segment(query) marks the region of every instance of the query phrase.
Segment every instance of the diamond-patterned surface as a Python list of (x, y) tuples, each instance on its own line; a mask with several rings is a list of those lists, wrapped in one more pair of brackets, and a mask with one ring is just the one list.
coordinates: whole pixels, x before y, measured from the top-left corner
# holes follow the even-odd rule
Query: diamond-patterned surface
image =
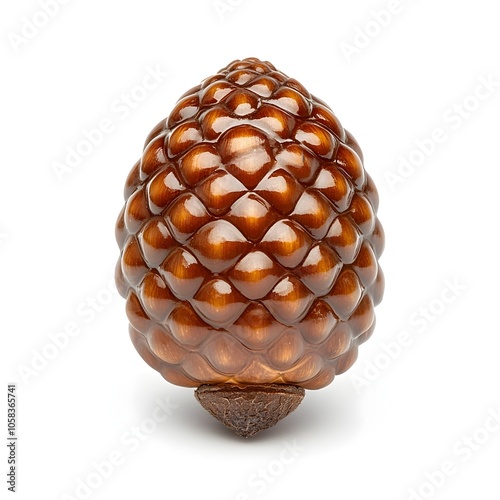
[(270, 169), (272, 165), (272, 153), (267, 138), (264, 133), (254, 127), (247, 125), (240, 125), (240, 126), (232, 128), (222, 135), (219, 142), (219, 150), (226, 169), (230, 173), (238, 179), (249, 189), (253, 189)]
[(196, 348), (212, 336), (216, 331), (197, 314), (188, 302), (180, 302), (168, 317), (166, 323), (168, 330), (180, 345), (188, 349)]
[(274, 93), (273, 98), (269, 100), (269, 102), (286, 111), (294, 115), (304, 118), (310, 114), (311, 110), (311, 103), (298, 91), (286, 86), (282, 86)]
[(286, 330), (286, 326), (281, 323), (270, 313), (268, 309), (258, 302), (251, 302), (250, 304), (235, 322), (232, 326), (232, 332), (239, 340), (244, 345), (250, 349), (260, 351), (268, 347)]
[(141, 297), (145, 312), (153, 319), (157, 321), (161, 324), (173, 309), (178, 301), (156, 270), (152, 270), (146, 274), (139, 288), (139, 293)]
[(263, 179), (259, 183), (255, 188), (254, 191), (267, 201), (272, 206), (286, 216), (292, 210), (303, 191), (303, 189), (299, 182), (289, 173), (283, 169), (278, 169), (273, 171)]
[(302, 282), (293, 276), (287, 276), (276, 285), (263, 302), (272, 314), (282, 323), (290, 326), (295, 324), (299, 321), (311, 304), (314, 299), (314, 295), (302, 283)]
[(263, 299), (277, 283), (284, 274), (285, 270), (266, 254), (259, 250), (253, 250), (245, 255), (228, 273), (228, 277), (233, 284), (243, 295), (252, 300)]
[(165, 216), (169, 229), (175, 238), (179, 243), (183, 243), (195, 233), (200, 228), (211, 220), (211, 216), (200, 199), (190, 192), (185, 192), (174, 200), (169, 207)]
[[(167, 164), (167, 158), (165, 150), (165, 140), (166, 132), (164, 130), (147, 144), (143, 154), (137, 171), (133, 177), (138, 177), (138, 181), (143, 181), (151, 176), (162, 168)], [(132, 177), (129, 177), (128, 181), (132, 181)]]
[(294, 178), (301, 183), (308, 184), (316, 173), (320, 165), (320, 162), (318, 158), (310, 152), (306, 150), (296, 143), (288, 143), (283, 145), (283, 147), (280, 152), (276, 155), (276, 166), (284, 169), (291, 173)]
[(373, 302), (369, 295), (365, 295), (356, 308), (350, 317), (349, 324), (353, 338), (355, 339), (362, 334), (370, 329), (375, 320)]
[(268, 351), (267, 356), (271, 365), (279, 371), (285, 371), (293, 367), (293, 366), (301, 357), (305, 351), (305, 345), (303, 337), (296, 329), (290, 328), (273, 345)]
[(247, 89), (251, 91), (257, 95), (265, 98), (269, 98), (278, 87), (279, 89), (279, 85), (277, 81), (267, 76), (261, 76), (256, 78), (255, 78), (247, 85)]
[(309, 309), (305, 317), (299, 322), (298, 326), (305, 340), (312, 344), (320, 344), (329, 337), (333, 329), (338, 323), (338, 319), (333, 312), (330, 306), (323, 300), (316, 299), (312, 306)]
[(347, 320), (353, 312), (360, 301), (363, 293), (363, 288), (355, 272), (351, 269), (347, 269), (342, 271), (329, 294), (324, 298), (332, 308), (336, 315), (342, 320)]
[(149, 220), (142, 228), (138, 234), (138, 238), (142, 252), (148, 265), (152, 268), (155, 268), (161, 264), (173, 248), (177, 247), (177, 243), (170, 232), (163, 217), (154, 217)]
[(234, 87), (231, 83), (224, 81), (216, 81), (207, 86), (201, 93), (201, 98), (200, 103), (204, 106), (212, 106), (219, 103), (223, 99), (232, 92), (234, 91)]
[(312, 122), (308, 121), (301, 124), (297, 129), (295, 133), (295, 139), (300, 143), (307, 147), (319, 156), (328, 160), (332, 159), (336, 145), (336, 141), (332, 133), (322, 126)]
[(154, 325), (149, 331), (147, 337), (149, 346), (154, 354), (160, 359), (170, 364), (178, 365), (186, 358), (188, 351), (180, 346), (172, 337), (166, 329), (159, 325)]
[(195, 146), (179, 160), (179, 171), (183, 176), (189, 186), (193, 187), (200, 181), (216, 171), (221, 165), (221, 159), (214, 145), (203, 143)]
[(245, 186), (232, 175), (223, 170), (218, 170), (203, 181), (196, 187), (195, 192), (199, 198), (213, 215), (220, 215), (226, 212), (231, 206), (246, 190)]
[(283, 267), (293, 268), (299, 265), (310, 247), (312, 240), (301, 226), (290, 220), (280, 220), (271, 227), (264, 236), (258, 246), (262, 250), (272, 255)]
[(223, 132), (241, 123), (241, 119), (232, 115), (229, 110), (221, 105), (211, 108), (204, 112), (200, 117), (203, 135), (207, 141), (213, 141), (219, 139)]
[(280, 216), (269, 203), (259, 196), (253, 193), (247, 193), (233, 204), (230, 211), (225, 218), (239, 229), (247, 239), (253, 242), (262, 238), (267, 231), (273, 224), (279, 220)]
[(150, 217), (147, 201), (144, 190), (142, 188), (135, 191), (128, 200), (125, 207), (124, 217), (125, 227), (130, 234), (135, 234), (146, 220)]
[(321, 242), (312, 247), (299, 269), (297, 270), (297, 274), (305, 285), (317, 296), (322, 296), (327, 294), (331, 289), (342, 267), (342, 263), (337, 255), (328, 244)]
[(153, 213), (158, 214), (178, 195), (185, 191), (185, 187), (179, 178), (179, 174), (176, 172), (174, 167), (170, 166), (162, 170), (155, 175), (148, 184), (147, 191), (149, 202), (149, 210)]
[(334, 167), (328, 166), (324, 166), (319, 172), (312, 187), (322, 193), (334, 206), (339, 213), (345, 212), (348, 208), (352, 199), (354, 193), (354, 189), (343, 173)]
[(355, 193), (352, 199), (350, 208), (349, 208), (348, 212), (351, 218), (356, 224), (361, 232), (364, 234), (369, 234), (373, 232), (375, 221), (375, 215), (372, 207), (366, 196), (362, 194)]
[(218, 273), (225, 271), (232, 266), (251, 245), (240, 231), (232, 224), (225, 220), (218, 219), (201, 227), (189, 241), (189, 248), (191, 249), (203, 266), (213, 272)]
[(301, 196), (297, 202), (293, 211), (290, 216), (294, 220), (307, 229), (308, 233), (317, 240), (323, 239), (327, 232), (333, 220), (337, 214), (333, 209), (331, 203), (320, 193), (311, 189), (307, 189)]
[(247, 351), (240, 342), (230, 335), (224, 333), (220, 333), (207, 343), (200, 352), (204, 355), (211, 365), (220, 373), (231, 376), (233, 374), (241, 371), (246, 367), (249, 362)]
[(310, 352), (304, 355), (295, 365), (294, 367), (284, 373), (283, 380), (285, 383), (298, 384), (302, 384), (312, 379), (319, 374), (325, 365), (325, 362), (321, 355), (314, 352)]
[(205, 383), (285, 383), (312, 389), (323, 387), (352, 365), (357, 355), (357, 346), (370, 336), (375, 325), (374, 306), (382, 300), (385, 279), (377, 261), (383, 251), (384, 232), (376, 216), (378, 197), (373, 181), (364, 170), (359, 146), (324, 102), (311, 95), (300, 83), (276, 70), (271, 64), (253, 58), (235, 62), (184, 94), (166, 120), (162, 120), (149, 134), (141, 160), (134, 165), (125, 186), (126, 203), (117, 221), (116, 235), (122, 254), (115, 274), (119, 292), (126, 297), (131, 339), (142, 357), (172, 383), (192, 387)]
[(341, 144), (338, 149), (335, 160), (336, 165), (349, 176), (356, 188), (361, 190), (364, 186), (366, 179), (364, 168), (361, 160), (355, 151), (345, 144)]
[(334, 114), (328, 107), (318, 103), (316, 103), (313, 107), (311, 115), (316, 121), (324, 126), (329, 130), (334, 133), (336, 137), (342, 141), (344, 141), (346, 136), (345, 132), (337, 117)]
[(377, 277), (378, 267), (377, 259), (370, 243), (366, 242), (363, 242), (357, 257), (353, 264), (353, 268), (357, 274), (364, 287), (367, 287), (373, 283)]
[(133, 286), (138, 285), (148, 270), (148, 267), (143, 258), (137, 239), (134, 237), (130, 237), (125, 245), (123, 249), (121, 263), (122, 264), (121, 269), (126, 280)]
[(174, 157), (187, 151), (191, 147), (203, 140), (201, 129), (197, 121), (195, 119), (176, 126), (167, 137), (166, 145), (169, 158)]
[(269, 137), (278, 138), (281, 140), (289, 139), (291, 136), (296, 125), (296, 120), (288, 114), (275, 106), (263, 104), (254, 114), (252, 118), (252, 121), (255, 126), (263, 130), (271, 136)]
[(216, 327), (224, 326), (233, 322), (240, 316), (249, 301), (244, 297), (227, 281), (217, 278), (203, 285), (193, 298), (193, 304), (197, 312), (208, 322)]
[(333, 222), (325, 238), (325, 240), (339, 256), (343, 263), (349, 264), (354, 261), (359, 251), (362, 241), (362, 236), (357, 228), (347, 216), (339, 215)]
[(167, 123), (169, 128), (172, 129), (178, 124), (192, 117), (197, 113), (200, 102), (199, 96), (196, 94), (191, 94), (179, 100), (170, 114)]
[(235, 115), (241, 117), (249, 115), (255, 112), (259, 104), (259, 100), (257, 96), (253, 93), (248, 91), (242, 90), (235, 90), (223, 101), (228, 110)]
[(174, 294), (181, 299), (191, 299), (199, 289), (204, 281), (211, 273), (200, 264), (196, 257), (184, 248), (180, 247), (175, 247), (164, 261), (159, 268), (159, 272)]

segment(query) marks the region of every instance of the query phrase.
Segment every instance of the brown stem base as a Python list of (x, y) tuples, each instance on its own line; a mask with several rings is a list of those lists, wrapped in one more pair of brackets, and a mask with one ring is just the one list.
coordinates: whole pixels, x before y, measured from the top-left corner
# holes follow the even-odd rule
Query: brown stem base
[(195, 390), (195, 397), (203, 407), (213, 416), (239, 435), (243, 437), (250, 437), (261, 431), (273, 426), (280, 420), (296, 409), (304, 397), (305, 389), (291, 385), (272, 384), (264, 385), (250, 385), (240, 386), (225, 384), (217, 385), (202, 385)]

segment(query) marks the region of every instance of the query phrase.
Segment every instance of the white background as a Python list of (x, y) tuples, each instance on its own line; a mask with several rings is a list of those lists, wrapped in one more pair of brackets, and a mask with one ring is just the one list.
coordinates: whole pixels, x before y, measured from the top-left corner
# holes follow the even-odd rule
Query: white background
[[(0, 210), (1, 350), (4, 393), (8, 382), (18, 383), (18, 494), (19, 499), (202, 498), (210, 500), (334, 498), (379, 500), (499, 498), (500, 426), (492, 417), (500, 412), (498, 217), (500, 78), (498, 15), (491, 0), (307, 1), (221, 0), (217, 9), (212, 0), (69, 1), (45, 20), (39, 1), (2, 2), (0, 19), (2, 71), (0, 99), (2, 150)], [(300, 408), (274, 428), (247, 441), (229, 433), (196, 403), (192, 390), (170, 385), (142, 361), (129, 340), (123, 302), (110, 285), (118, 253), (113, 227), (122, 203), (122, 187), (150, 129), (167, 115), (180, 95), (234, 59), (251, 56), (268, 60), (327, 102), (362, 146), (366, 167), (378, 185), (381, 201), (379, 215), (388, 236), (382, 261), (387, 283), (385, 299), (377, 309), (378, 326), (353, 368), (324, 390), (309, 391)], [(105, 118), (112, 129), (73, 170), (57, 177), (53, 164), (64, 161), (69, 147), (76, 147)], [(137, 90), (149, 68), (165, 73), (153, 90)], [(133, 92), (142, 100), (124, 106), (123, 95)], [(1, 417), (2, 437), (6, 432), (6, 393)], [(6, 472), (7, 448), (2, 445), (1, 470)], [(55, 348), (53, 339), (67, 336), (66, 346)], [(112, 470), (101, 463), (119, 457)], [(157, 407), (159, 402), (170, 405), (169, 415)], [(402, 157), (415, 163), (401, 171)], [(72, 338), (60, 332), (77, 328)], [(418, 154), (417, 140), (428, 152)], [(2, 471), (2, 498), (7, 485)], [(30, 20), (45, 26), (29, 27)]]

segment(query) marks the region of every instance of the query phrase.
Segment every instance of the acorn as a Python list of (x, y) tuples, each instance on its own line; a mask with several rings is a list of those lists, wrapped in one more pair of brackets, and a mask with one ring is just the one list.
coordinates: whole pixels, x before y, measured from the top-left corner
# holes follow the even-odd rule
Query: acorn
[(384, 246), (384, 232), (377, 217), (378, 193), (372, 180), (365, 170), (359, 145), (326, 104), (268, 62), (249, 58), (235, 61), (184, 94), (172, 110), (148, 135), (141, 159), (132, 168), (125, 185), (125, 204), (116, 223), (116, 237), (121, 253), (116, 270), (117, 289), (125, 299), (132, 342), (142, 358), (172, 384), (196, 388), (195, 396), (205, 409), (239, 435), (247, 437), (272, 426), (299, 406), (307, 389), (323, 389), (355, 362), (359, 346), (371, 336), (375, 326), (374, 307), (383, 299), (384, 279), (378, 261)]

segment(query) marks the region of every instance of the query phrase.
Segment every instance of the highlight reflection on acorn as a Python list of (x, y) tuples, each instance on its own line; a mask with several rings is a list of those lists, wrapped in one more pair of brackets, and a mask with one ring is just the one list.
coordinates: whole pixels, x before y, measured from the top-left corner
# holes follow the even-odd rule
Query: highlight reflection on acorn
[(272, 64), (252, 58), (234, 62), (183, 95), (170, 114), (148, 135), (142, 157), (134, 166), (125, 184), (125, 205), (117, 220), (116, 235), (121, 252), (115, 276), (120, 294), (125, 297), (132, 341), (142, 358), (172, 384), (196, 388), (196, 398), (213, 415), (244, 437), (269, 427), (295, 409), (304, 396), (304, 389), (323, 389), (356, 361), (358, 346), (369, 338), (375, 326), (374, 308), (382, 298), (385, 280), (377, 261), (383, 251), (384, 233), (376, 215), (379, 200), (373, 181), (365, 171), (360, 146), (325, 103), (308, 92), (299, 82), (276, 70)]

